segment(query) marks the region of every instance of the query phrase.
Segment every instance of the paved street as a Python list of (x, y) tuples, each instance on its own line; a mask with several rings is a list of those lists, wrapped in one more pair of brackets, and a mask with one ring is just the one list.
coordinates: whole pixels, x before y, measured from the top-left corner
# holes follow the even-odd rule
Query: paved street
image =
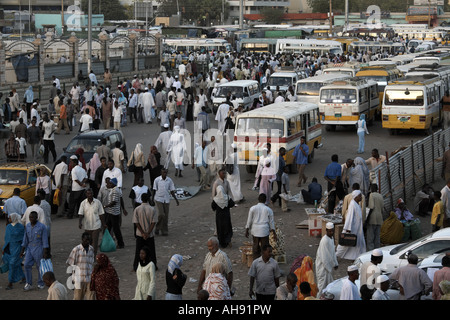
[[(155, 240), (158, 263), (156, 299), (164, 299), (166, 286), (165, 281), (165, 270), (170, 257), (177, 253), (191, 258), (184, 261), (181, 269), (189, 276), (182, 293), (184, 299), (196, 299), (196, 291), (203, 261), (207, 252), (206, 241), (214, 234), (215, 216), (210, 206), (211, 200), (210, 191), (202, 191), (191, 199), (180, 201), (180, 207), (173, 201), (170, 206), (169, 233), (168, 237), (156, 236)], [(233, 300), (248, 300), (249, 279), (247, 266), (242, 264), (239, 248), (247, 240), (244, 235), (248, 209), (257, 202), (257, 192), (250, 190), (254, 180), (254, 174), (247, 173), (245, 168), (241, 167), (241, 185), (246, 201), (231, 210), (232, 221), (234, 230), (232, 248), (224, 249), (232, 261), (234, 274), (233, 287), (237, 288)], [(294, 226), (307, 219), (304, 206), (290, 201), (289, 206), (292, 210), (284, 213), (279, 206), (274, 206), (275, 220), (285, 237), (286, 263), (279, 264), (285, 276), (288, 272), (294, 259), (300, 255), (307, 254), (314, 258), (320, 239), (315, 237), (308, 237), (308, 229), (299, 229)], [(120, 294), (122, 299), (127, 300), (134, 298), (136, 275), (132, 270), (135, 247), (131, 218), (132, 208), (128, 195), (132, 186), (133, 174), (128, 172), (124, 177), (124, 200), (130, 215), (123, 217), (122, 228), (126, 248), (108, 254), (120, 277)], [(347, 158), (357, 156), (358, 140), (356, 130), (338, 128), (337, 132), (326, 132), (323, 127), (323, 148), (316, 150), (314, 162), (306, 167), (306, 174), (310, 183), (312, 177), (316, 177), (326, 191), (326, 183), (322, 176), (326, 167), (331, 161), (331, 155), (335, 153), (339, 155), (339, 162), (343, 163)], [(53, 216), (51, 241), (54, 269), (57, 279), (64, 284), (67, 278), (65, 262), (72, 248), (80, 243), (83, 230), (78, 229), (78, 219), (70, 220)], [(377, 122), (368, 128), (370, 135), (366, 136), (365, 159), (369, 158), (371, 149), (378, 148), (381, 154), (389, 153), (401, 147), (410, 145), (412, 141), (417, 141), (426, 137), (421, 133), (390, 136), (386, 130), (381, 128), (381, 122)], [(150, 147), (156, 140), (160, 130), (157, 124), (138, 124), (134, 123), (123, 128), (129, 156), (138, 142), (142, 143), (147, 158)], [(23, 284), (14, 284), (14, 290), (5, 291), (7, 280), (7, 274), (0, 274), (0, 300), (46, 299), (48, 290), (34, 290), (30, 292), (23, 292)], [(176, 186), (189, 186), (196, 185), (196, 171), (189, 166), (185, 168), (182, 178), (174, 177), (173, 164), (169, 170), (169, 175), (174, 181)], [(55, 136), (58, 155), (75, 134)], [(340, 267), (335, 273), (335, 279), (346, 275), (346, 267), (350, 262), (340, 260)], [(292, 194), (296, 194), (300, 191), (296, 186), (296, 175), (290, 174), (290, 183)], [(430, 232), (429, 218), (421, 218), (423, 234)], [(5, 223), (0, 221), (0, 243), (3, 242)], [(34, 269), (32, 285), (36, 286), (37, 274)], [(150, 180), (147, 170), (145, 174), (146, 184)], [(440, 180), (436, 185), (440, 189), (444, 183)], [(188, 129), (192, 129), (193, 122), (187, 122)], [(216, 121), (212, 121), (213, 127), (217, 127)], [(71, 291), (69, 298), (74, 297)]]

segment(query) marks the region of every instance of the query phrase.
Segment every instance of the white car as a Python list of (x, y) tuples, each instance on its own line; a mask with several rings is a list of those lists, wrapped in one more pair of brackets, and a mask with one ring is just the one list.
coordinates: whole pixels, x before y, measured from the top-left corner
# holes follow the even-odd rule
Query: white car
[[(442, 259), (445, 253), (438, 254), (434, 254), (419, 262), (418, 267), (424, 270), (429, 276), (432, 281), (433, 279), (434, 272), (442, 268)], [(343, 281), (349, 277), (343, 277), (336, 280), (331, 283), (323, 290), (322, 295), (326, 295), (327, 299), (339, 300), (343, 282)], [(396, 283), (391, 283), (391, 287), (387, 292), (391, 300), (399, 300), (400, 294), (398, 289), (395, 284)], [(432, 300), (432, 294), (431, 292), (426, 296), (422, 296), (420, 300)], [(359, 279), (354, 282), (360, 288)]]
[[(419, 262), (433, 255), (448, 252), (450, 252), (450, 228), (444, 228), (411, 242), (378, 248), (383, 251), (383, 261), (378, 265), (383, 273), (390, 274), (397, 268), (407, 265), (407, 254), (412, 253), (416, 254), (419, 258)], [(372, 251), (370, 251), (360, 255), (353, 263), (360, 268), (362, 264), (370, 260)]]

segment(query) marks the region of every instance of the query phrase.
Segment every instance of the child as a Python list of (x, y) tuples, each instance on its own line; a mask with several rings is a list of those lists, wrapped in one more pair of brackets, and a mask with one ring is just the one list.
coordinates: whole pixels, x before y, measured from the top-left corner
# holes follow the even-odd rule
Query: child
[(434, 232), (438, 230), (443, 226), (444, 212), (444, 208), (443, 204), (441, 200), (441, 192), (439, 191), (435, 191), (434, 193), (434, 197), (435, 203), (433, 207), (431, 218), (432, 232)]
[[(288, 173), (289, 171), (289, 167), (285, 165), (283, 173), (281, 177), (282, 187), (283, 192), (287, 195), (290, 195), (289, 177)], [(283, 212), (291, 211), (290, 210), (287, 206), (287, 200), (283, 197), (281, 197), (282, 209)]]

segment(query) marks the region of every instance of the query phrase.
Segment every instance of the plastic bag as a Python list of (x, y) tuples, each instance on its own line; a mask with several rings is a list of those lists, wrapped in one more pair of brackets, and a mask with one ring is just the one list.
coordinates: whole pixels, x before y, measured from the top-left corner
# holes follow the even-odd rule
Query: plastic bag
[(109, 232), (108, 229), (105, 229), (100, 246), (100, 251), (103, 252), (112, 252), (116, 251), (116, 245), (113, 238), (112, 237)]
[(53, 272), (53, 267), (51, 259), (41, 259), (40, 262), (39, 270), (42, 277), (46, 272)]
[(410, 222), (410, 235), (412, 240), (416, 240), (423, 236), (422, 235), (420, 227), (420, 220), (418, 219), (416, 219)]
[(53, 200), (53, 204), (57, 206), (59, 206), (59, 199), (60, 189), (57, 188), (54, 193)]

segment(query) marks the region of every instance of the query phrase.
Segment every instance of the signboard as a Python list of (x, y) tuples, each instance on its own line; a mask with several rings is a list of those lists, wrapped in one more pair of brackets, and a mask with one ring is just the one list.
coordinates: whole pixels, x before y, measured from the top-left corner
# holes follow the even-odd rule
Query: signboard
[(422, 6), (426, 6), (430, 5), (431, 6), (444, 6), (444, 0), (414, 0), (414, 5)]

